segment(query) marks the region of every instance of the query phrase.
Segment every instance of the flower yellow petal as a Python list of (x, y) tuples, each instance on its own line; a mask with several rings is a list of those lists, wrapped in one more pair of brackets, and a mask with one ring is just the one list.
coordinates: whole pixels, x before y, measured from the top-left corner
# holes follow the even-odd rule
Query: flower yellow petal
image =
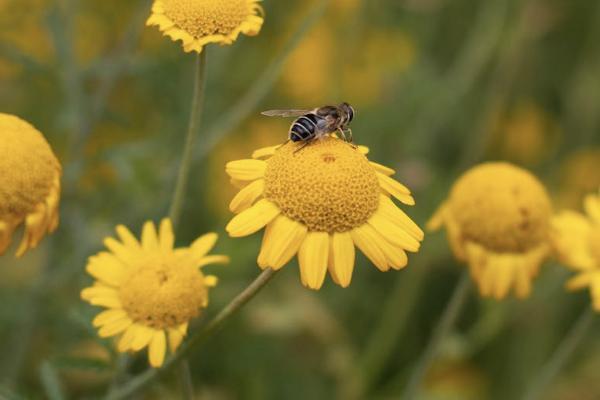
[(394, 269), (398, 270), (402, 269), (407, 266), (408, 262), (408, 258), (406, 253), (401, 247), (395, 246), (391, 243), (384, 237), (375, 230), (371, 234), (377, 237), (377, 243), (379, 247), (385, 256), (387, 260), (388, 265)]
[(125, 331), (119, 340), (117, 346), (117, 350), (122, 353), (130, 350), (131, 344), (134, 340), (137, 329), (136, 324), (131, 324)]
[[(263, 236), (259, 254), (257, 259), (257, 263), (260, 268), (264, 270), (264, 269), (268, 268), (268, 255), (271, 250), (271, 243), (273, 227), (273, 223), (269, 223), (266, 227)], [(278, 216), (274, 219), (277, 220)]]
[(304, 241), (300, 247), (298, 255), (300, 267), (300, 272), (307, 287), (316, 290), (320, 289), (323, 283), (327, 270), (329, 250), (329, 235), (325, 232), (309, 232)]
[(250, 181), (258, 179), (263, 178), (266, 170), (267, 163), (262, 160), (248, 159), (243, 160), (238, 160), (227, 163), (226, 167), (226, 171), (229, 176), (234, 179), (244, 181)]
[(377, 212), (382, 213), (383, 217), (400, 226), (406, 230), (411, 236), (420, 241), (424, 240), (424, 232), (406, 213), (396, 206), (390, 198), (385, 195), (380, 195), (380, 206)]
[(258, 179), (240, 190), (236, 196), (232, 200), (229, 207), (231, 211), (235, 213), (239, 213), (251, 207), (254, 202), (263, 194), (264, 190), (264, 179)]
[(504, 260), (499, 262), (498, 261), (498, 265), (492, 266), (491, 264), (490, 268), (495, 268), (495, 272), (494, 297), (498, 300), (502, 299), (506, 297), (513, 283), (513, 280), (517, 271), (523, 269), (521, 265), (515, 265), (513, 261), (508, 260)]
[(370, 164), (374, 167), (376, 171), (384, 175), (389, 176), (396, 174), (394, 173), (396, 172), (392, 169), (388, 167), (378, 163), (374, 162), (371, 161)]
[(219, 236), (215, 233), (207, 233), (194, 241), (190, 247), (191, 252), (196, 260), (200, 260), (202, 258), (213, 248)]
[(353, 241), (350, 232), (345, 232), (343, 233), (334, 233), (331, 237), (331, 258), (330, 263), (335, 273), (335, 281), (344, 288), (349, 286), (351, 282), (355, 260), (355, 250)]
[(121, 309), (113, 309), (109, 310), (106, 310), (100, 313), (93, 319), (92, 323), (94, 327), (99, 327), (104, 325), (121, 319), (127, 316), (126, 312)]
[(377, 212), (369, 219), (368, 224), (372, 226), (378, 233), (392, 244), (411, 252), (417, 252), (420, 247), (420, 242), (412, 236), (405, 230), (401, 227), (395, 224), (385, 217), (382, 213)]
[(588, 219), (576, 212), (570, 211), (563, 211), (552, 219), (552, 224), (551, 237), (553, 246), (558, 257), (563, 263), (572, 268), (579, 270), (588, 270), (595, 267), (595, 261), (593, 256), (590, 251), (589, 242), (589, 237), (592, 230), (592, 226)]
[(159, 249), (159, 243), (155, 225), (152, 221), (148, 221), (143, 225), (142, 236), (142, 245), (145, 251), (154, 251)]
[(362, 145), (358, 145), (360, 146), (357, 146), (357, 150), (364, 155), (367, 155), (369, 153), (370, 149), (367, 147)]
[(230, 259), (228, 256), (222, 255), (209, 255), (211, 256), (206, 256), (204, 257), (199, 261), (197, 267), (201, 268), (207, 265), (214, 264), (225, 264), (229, 263)]
[(257, 159), (266, 158), (271, 156), (275, 154), (276, 150), (282, 145), (274, 145), (276, 146), (271, 146), (263, 148), (257, 149), (257, 150), (253, 152), (252, 157), (253, 159)]
[(129, 317), (126, 316), (114, 321), (106, 324), (101, 327), (98, 332), (100, 337), (105, 338), (113, 336), (118, 334), (122, 332), (129, 327), (133, 323)]
[(593, 220), (598, 224), (600, 224), (600, 195), (587, 195), (584, 200), (584, 207), (587, 213), (591, 218)]
[(140, 243), (131, 232), (128, 228), (123, 225), (119, 225), (116, 227), (116, 231), (119, 237), (125, 246), (129, 247), (133, 249), (140, 249)]
[(590, 285), (594, 278), (594, 276), (599, 272), (593, 272), (583, 272), (578, 274), (574, 277), (569, 279), (566, 284), (566, 288), (572, 291), (581, 289)]
[(426, 229), (431, 232), (439, 230), (443, 226), (445, 222), (446, 204), (442, 203), (434, 213), (432, 217), (427, 221), (426, 225)]
[(187, 324), (182, 324), (185, 325), (185, 329), (182, 331), (181, 327), (171, 328), (168, 331), (169, 348), (172, 353), (175, 353), (178, 347), (179, 347), (183, 340), (185, 336), (185, 331), (187, 328)]
[(281, 215), (273, 220), (271, 228), (272, 230), (270, 243), (268, 245), (269, 250), (267, 254), (267, 265), (276, 271), (281, 268), (290, 261), (293, 256), (298, 252), (307, 234), (307, 227), (285, 216)]
[(163, 252), (168, 252), (172, 251), (174, 247), (175, 237), (171, 220), (166, 218), (161, 221), (159, 232), (159, 239), (160, 247)]
[(385, 192), (391, 195), (397, 199), (404, 204), (409, 205), (414, 205), (415, 203), (408, 188), (397, 181), (381, 173), (377, 173), (380, 185)]
[(377, 242), (377, 236), (374, 229), (368, 225), (364, 225), (356, 228), (351, 231), (351, 236), (354, 243), (369, 260), (381, 271), (388, 271), (390, 267), (387, 262), (387, 258), (380, 248)]
[(255, 205), (239, 214), (230, 221), (226, 228), (227, 232), (233, 237), (240, 237), (249, 235), (254, 233), (261, 229), (275, 218), (280, 212), (279, 208), (267, 199), (260, 199)]
[(90, 258), (85, 270), (92, 276), (102, 282), (114, 286), (119, 286), (128, 275), (127, 269), (115, 257), (108, 253), (104, 252)]
[(217, 279), (219, 278), (213, 275), (206, 275), (204, 279), (204, 284), (208, 287), (213, 287), (217, 286), (219, 280)]
[(166, 336), (164, 330), (157, 330), (154, 334), (152, 339), (149, 345), (148, 355), (149, 361), (151, 366), (155, 368), (162, 366), (165, 357), (166, 349)]
[(98, 297), (107, 298), (113, 298), (118, 299), (118, 292), (114, 288), (99, 284), (95, 284), (94, 286), (86, 288), (81, 291), (81, 298), (88, 301)]
[(115, 239), (111, 237), (104, 238), (104, 245), (121, 261), (128, 264), (132, 260), (136, 258), (136, 250), (128, 247), (124, 245)]
[(135, 336), (131, 343), (131, 350), (138, 351), (142, 349), (148, 345), (152, 339), (156, 331), (156, 330), (147, 326), (140, 324), (135, 324), (136, 327)]

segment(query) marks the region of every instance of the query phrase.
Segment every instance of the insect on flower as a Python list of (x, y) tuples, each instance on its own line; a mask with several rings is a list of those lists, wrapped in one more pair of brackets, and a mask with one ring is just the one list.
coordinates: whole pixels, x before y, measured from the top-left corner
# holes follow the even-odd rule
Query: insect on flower
[(355, 114), (354, 108), (345, 102), (337, 106), (325, 106), (311, 110), (296, 109), (284, 110), (270, 110), (262, 112), (262, 115), (273, 117), (298, 117), (291, 125), (289, 133), (288, 141), (305, 143), (295, 151), (300, 151), (313, 140), (322, 138), (328, 134), (338, 131), (345, 142), (352, 143), (353, 140), (352, 131), (349, 126), (353, 119)]

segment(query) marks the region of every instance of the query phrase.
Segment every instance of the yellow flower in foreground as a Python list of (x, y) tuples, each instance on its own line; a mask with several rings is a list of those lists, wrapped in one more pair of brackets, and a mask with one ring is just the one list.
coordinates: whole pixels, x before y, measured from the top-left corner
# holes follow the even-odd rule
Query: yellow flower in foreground
[(258, 262), (261, 268), (280, 269), (298, 253), (302, 284), (317, 291), (322, 285), (328, 269), (334, 282), (345, 288), (351, 283), (355, 257), (355, 244), (381, 271), (404, 268), (407, 264), (406, 251), (418, 252), (424, 232), (392, 202), (390, 195), (407, 205), (415, 204), (410, 192), (406, 187), (389, 177), (395, 171), (370, 161), (365, 156), (367, 148), (355, 149), (345, 142), (331, 136), (313, 142), (300, 151), (295, 151), (303, 144), (291, 143), (257, 150), (250, 159), (228, 162), (226, 169), (233, 182), (243, 187), (230, 204), (230, 209), (237, 214), (226, 228), (231, 237), (240, 237), (252, 234), (266, 226)]
[(549, 254), (549, 230), (552, 207), (547, 191), (537, 178), (527, 171), (507, 163), (494, 162), (479, 165), (467, 172), (454, 184), (449, 198), (440, 208), (428, 223), (428, 229), (436, 230), (444, 225), (447, 229), (448, 239), (454, 253), (459, 260), (468, 263), (473, 278), (477, 283), (482, 296), (492, 296), (498, 299), (504, 298), (513, 286), (518, 297), (523, 298), (528, 296), (531, 290), (531, 280), (536, 276), (541, 264)]
[(185, 52), (195, 51), (200, 53), (205, 45), (212, 43), (223, 45), (231, 45), (241, 33), (251, 36), (257, 35), (260, 31), (264, 20), (262, 7), (258, 4), (259, 0), (154, 0), (151, 15), (147, 21), (148, 26), (157, 26), (163, 34), (170, 37), (173, 41), (181, 40)]
[(574, 290), (590, 287), (594, 308), (600, 312), (600, 194), (598, 195), (590, 195), (585, 198), (584, 206), (587, 216), (571, 211), (563, 211), (552, 219), (552, 242), (559, 259), (565, 264), (580, 273), (566, 284), (569, 289)]
[(42, 134), (28, 123), (15, 116), (0, 113), (0, 255), (4, 253), (10, 244), (14, 230), (23, 222), (25, 226), (24, 235), (16, 254), (21, 257), (29, 248), (35, 248), (46, 233), (52, 232), (58, 227), (58, 210), (60, 194), (60, 186), (61, 166)]
[(174, 248), (174, 237), (171, 221), (164, 219), (157, 233), (154, 223), (148, 222), (143, 227), (141, 242), (137, 240), (127, 228), (119, 224), (116, 229), (121, 241), (108, 237), (104, 242), (109, 251), (90, 257), (86, 270), (97, 280), (94, 285), (83, 290), (80, 297), (93, 305), (109, 309), (97, 315), (93, 322), (101, 337), (121, 335), (117, 345), (120, 352), (139, 351), (148, 346), (149, 363), (154, 367), (162, 366), (168, 342), (170, 351), (174, 353), (186, 334), (189, 321), (208, 305), (208, 288), (216, 286), (217, 280), (216, 276), (202, 274), (201, 268), (209, 264), (228, 262), (228, 257), (219, 255), (207, 255), (217, 241), (217, 235), (211, 232), (199, 238), (188, 247)]

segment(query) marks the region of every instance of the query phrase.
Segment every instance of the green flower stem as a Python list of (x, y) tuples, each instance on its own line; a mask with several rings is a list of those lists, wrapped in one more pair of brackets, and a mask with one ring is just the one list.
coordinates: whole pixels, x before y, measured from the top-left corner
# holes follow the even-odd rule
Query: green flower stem
[(441, 343), (452, 328), (464, 304), (470, 289), (470, 277), (468, 271), (464, 271), (452, 294), (451, 298), (446, 307), (425, 349), (414, 368), (402, 397), (403, 400), (411, 400), (417, 397), (423, 379), (431, 364), (436, 358)]
[(185, 144), (177, 178), (177, 180), (168, 215), (172, 222), (175, 230), (181, 215), (190, 173), (198, 130), (201, 122), (202, 110), (204, 102), (204, 93), (206, 78), (206, 48), (201, 53), (197, 55), (194, 82), (194, 88), (189, 121)]
[[(206, 75), (206, 49), (196, 56), (194, 87), (189, 120), (185, 143), (181, 160), (176, 184), (169, 211), (169, 217), (172, 222), (174, 231), (176, 230), (181, 216), (193, 158), (194, 146), (196, 142), (198, 131), (201, 121), (204, 98)], [(187, 360), (182, 360), (179, 370), (182, 392), (182, 398), (186, 400), (193, 399), (193, 395), (194, 391), (189, 363)]]
[(189, 338), (174, 355), (169, 358), (160, 369), (150, 369), (133, 378), (123, 387), (114, 391), (107, 396), (107, 399), (112, 400), (129, 399), (135, 393), (153, 381), (160, 375), (169, 370), (180, 362), (200, 344), (221, 328), (226, 321), (238, 311), (256, 295), (275, 275), (277, 271), (270, 269), (266, 269), (247, 287), (219, 312), (216, 316), (200, 329), (193, 334)]
[(533, 379), (531, 384), (523, 397), (524, 400), (533, 400), (541, 398), (546, 388), (559, 373), (562, 368), (569, 359), (577, 347), (585, 337), (594, 319), (595, 314), (591, 307), (587, 307), (579, 317), (573, 326), (568, 332), (548, 361), (541, 369), (537, 376)]

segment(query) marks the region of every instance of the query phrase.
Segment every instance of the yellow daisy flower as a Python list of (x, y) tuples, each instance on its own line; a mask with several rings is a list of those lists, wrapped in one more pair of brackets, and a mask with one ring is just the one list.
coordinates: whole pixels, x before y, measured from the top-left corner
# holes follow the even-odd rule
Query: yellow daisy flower
[(552, 238), (553, 246), (558, 257), (563, 263), (580, 273), (567, 282), (567, 289), (574, 290), (590, 287), (594, 308), (600, 312), (600, 194), (597, 195), (589, 195), (585, 198), (584, 205), (587, 216), (573, 211), (563, 211), (552, 219)]
[(216, 276), (202, 274), (201, 268), (209, 264), (228, 263), (228, 257), (220, 255), (207, 255), (217, 241), (217, 235), (211, 232), (199, 238), (188, 247), (174, 248), (174, 237), (171, 220), (163, 219), (158, 232), (153, 222), (147, 222), (143, 228), (141, 242), (137, 240), (127, 228), (121, 225), (116, 228), (120, 241), (110, 237), (103, 242), (109, 250), (90, 257), (86, 270), (98, 281), (81, 292), (81, 297), (90, 304), (108, 308), (95, 317), (92, 324), (99, 329), (99, 335), (104, 338), (120, 335), (117, 347), (120, 352), (139, 351), (148, 346), (149, 363), (154, 367), (160, 367), (164, 360), (168, 344), (169, 350), (174, 353), (186, 334), (189, 321), (208, 305), (208, 289), (217, 285)]
[(390, 177), (395, 171), (370, 161), (364, 155), (369, 151), (363, 147), (355, 149), (347, 143), (333, 136), (312, 142), (300, 151), (295, 152), (302, 144), (292, 143), (260, 149), (253, 154), (253, 158), (228, 163), (226, 169), (233, 182), (242, 188), (231, 202), (230, 209), (237, 214), (225, 228), (232, 237), (248, 236), (266, 227), (257, 264), (262, 268), (280, 269), (298, 254), (302, 284), (317, 291), (322, 285), (328, 269), (335, 283), (347, 288), (351, 281), (355, 258), (355, 244), (381, 271), (404, 268), (407, 264), (406, 251), (417, 252), (424, 235), (422, 230), (390, 200), (391, 195), (406, 205), (414, 205), (414, 200), (407, 188)]
[(0, 113), (0, 255), (4, 253), (11, 243), (13, 231), (24, 222), (24, 233), (21, 243), (16, 252), (17, 256), (23, 255), (28, 249), (35, 248), (45, 235), (54, 231), (58, 225), (61, 168), (60, 164), (43, 135), (30, 124), (15, 116)]
[(230, 45), (237, 39), (240, 33), (250, 36), (256, 36), (260, 31), (264, 20), (262, 7), (258, 4), (260, 0), (154, 0), (151, 15), (147, 21), (147, 26), (157, 26), (164, 35), (169, 36), (173, 41), (181, 40), (185, 52), (195, 51), (199, 54), (205, 45), (212, 43), (223, 45)]
[(527, 171), (508, 163), (498, 162), (480, 164), (464, 174), (453, 186), (449, 199), (445, 201), (429, 222), (428, 229), (433, 230), (446, 226), (449, 242), (456, 258), (468, 264), (473, 278), (477, 283), (482, 296), (492, 296), (498, 299), (504, 298), (513, 287), (517, 296), (521, 298), (527, 297), (531, 290), (531, 280), (536, 276), (540, 266), (549, 253), (549, 229), (552, 210), (550, 199), (545, 188), (537, 178)]

